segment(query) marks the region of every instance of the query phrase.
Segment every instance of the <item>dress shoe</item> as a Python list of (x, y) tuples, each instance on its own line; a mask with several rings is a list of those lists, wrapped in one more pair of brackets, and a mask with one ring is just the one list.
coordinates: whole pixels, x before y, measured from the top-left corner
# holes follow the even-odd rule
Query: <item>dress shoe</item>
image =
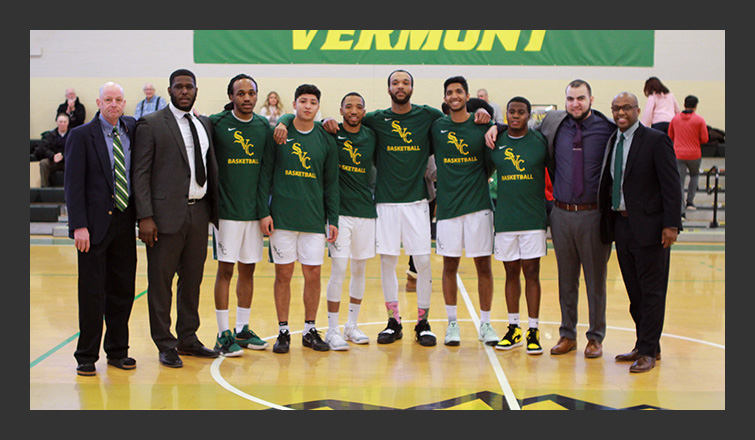
[(649, 371), (655, 367), (656, 361), (654, 357), (650, 356), (640, 356), (632, 365), (630, 368), (630, 373), (643, 373)]
[[(637, 360), (641, 357), (637, 349), (633, 349), (632, 351), (628, 353), (620, 354), (615, 357), (615, 361), (620, 362), (633, 362)], [(657, 353), (655, 357), (656, 362), (661, 360), (661, 354)]]
[(78, 375), (83, 376), (96, 376), (96, 371), (95, 364), (90, 362), (83, 362), (79, 363), (76, 369)]
[(406, 292), (416, 292), (416, 278), (409, 274), (408, 273), (407, 278), (406, 286), (405, 288)]
[(577, 340), (564, 337), (561, 337), (556, 345), (552, 347), (550, 351), (551, 355), (560, 355), (565, 354), (571, 351), (576, 350), (577, 346), (576, 341)]
[(179, 347), (177, 351), (179, 355), (186, 355), (198, 357), (209, 358), (217, 358), (219, 355), (219, 353), (213, 350), (207, 348), (199, 342), (196, 345), (188, 347), (180, 348)]
[(136, 368), (136, 360), (132, 358), (128, 357), (117, 359), (108, 359), (107, 361), (108, 365), (110, 365), (120, 369), (127, 370), (131, 370)]
[(585, 357), (591, 359), (598, 358), (602, 357), (603, 352), (601, 343), (595, 340), (589, 340), (587, 345), (585, 349)]
[(159, 356), (159, 360), (162, 365), (173, 368), (181, 368), (183, 365), (182, 361), (179, 356), (175, 349), (170, 349), (164, 352), (160, 352)]

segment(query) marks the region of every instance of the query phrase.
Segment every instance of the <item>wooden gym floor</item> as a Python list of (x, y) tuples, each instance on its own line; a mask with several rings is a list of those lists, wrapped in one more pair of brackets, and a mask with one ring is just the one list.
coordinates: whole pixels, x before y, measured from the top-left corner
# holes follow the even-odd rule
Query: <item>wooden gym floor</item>
[[(634, 340), (634, 328), (615, 253), (609, 263), (607, 320), (609, 325), (601, 359), (584, 359), (587, 313), (584, 285), (580, 297), (577, 351), (557, 357), (548, 353), (558, 339), (559, 311), (555, 257), (551, 246), (541, 265), (542, 298), (540, 315), (543, 356), (528, 356), (522, 347), (504, 353), (483, 345), (476, 339), (479, 315), (474, 264), (462, 258), (458, 307), (462, 341), (458, 348), (442, 345), (447, 322), (441, 289), (442, 259), (433, 253), (433, 296), (429, 319), (439, 344), (428, 349), (414, 342), (413, 326), (416, 320), (416, 295), (403, 291), (407, 257), (401, 256), (398, 270), (400, 306), (404, 324), (404, 338), (391, 345), (378, 345), (374, 339), (387, 323), (377, 257), (368, 263), (367, 286), (360, 317), (360, 328), (372, 339), (368, 346), (351, 345), (350, 351), (316, 353), (300, 344), (303, 315), (301, 296), (302, 277), (298, 264), (292, 286), (292, 345), (290, 354), (274, 354), (271, 349), (278, 331), (272, 294), (275, 267), (266, 261), (257, 265), (251, 327), (271, 345), (264, 352), (245, 351), (242, 357), (204, 360), (185, 356), (183, 369), (163, 368), (148, 332), (146, 254), (140, 243), (135, 302), (130, 322), (130, 355), (136, 359), (139, 367), (129, 372), (107, 366), (103, 351), (95, 377), (77, 377), (73, 355), (78, 335), (76, 254), (71, 239), (30, 236), (30, 378), (30, 409), (198, 410), (203, 409), (363, 409), (451, 409), (458, 410), (655, 409), (692, 410), (725, 409), (725, 245), (721, 243), (677, 243), (673, 249), (665, 327), (662, 339), (663, 358), (651, 372), (637, 375), (628, 373), (629, 364), (614, 363), (614, 355), (631, 350)], [(216, 265), (209, 247), (202, 288), (200, 341), (212, 348), (217, 328), (213, 298)], [(506, 331), (507, 313), (503, 295), (504, 275), (502, 263), (493, 260), (495, 291), (492, 319), (500, 338)], [(326, 257), (323, 269), (322, 292), (317, 324), (323, 335), (327, 327), (325, 288), (331, 264)], [(346, 321), (347, 276), (341, 310), (340, 325)], [(230, 323), (234, 326), (235, 298), (232, 291)], [(523, 327), (526, 331), (526, 305), (522, 297)]]

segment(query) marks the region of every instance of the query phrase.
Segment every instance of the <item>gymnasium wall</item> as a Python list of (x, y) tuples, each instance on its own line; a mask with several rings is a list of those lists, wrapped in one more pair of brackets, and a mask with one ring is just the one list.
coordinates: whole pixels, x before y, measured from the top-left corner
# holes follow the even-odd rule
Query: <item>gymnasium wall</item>
[(167, 99), (168, 76), (177, 68), (188, 68), (197, 75), (198, 96), (196, 106), (200, 112), (208, 115), (220, 111), (228, 101), (226, 90), (229, 79), (239, 73), (247, 73), (255, 78), (261, 88), (258, 109), (268, 91), (275, 90), (280, 94), (288, 111), (292, 110), (293, 92), (301, 83), (314, 83), (322, 90), (321, 111), (324, 116), (338, 117), (338, 107), (342, 96), (351, 91), (359, 91), (366, 99), (368, 110), (390, 107), (387, 91), (387, 75), (398, 67), (409, 70), (415, 78), (413, 103), (442, 106), (443, 81), (450, 76), (463, 75), (467, 77), (472, 95), (480, 88), (487, 88), (492, 100), (504, 106), (512, 96), (526, 96), (534, 104), (554, 104), (563, 109), (565, 84), (576, 78), (587, 80), (593, 88), (594, 108), (608, 115), (612, 98), (621, 91), (635, 92), (644, 108), (645, 98), (642, 92), (645, 80), (651, 76), (658, 76), (674, 93), (681, 106), (686, 95), (695, 94), (700, 100), (698, 111), (711, 126), (725, 130), (725, 30), (655, 30), (655, 58), (653, 67), (611, 67), (395, 65), (263, 65), (194, 64), (193, 30), (30, 30), (30, 138), (38, 138), (41, 132), (53, 128), (56, 108), (64, 101), (65, 88), (73, 87), (86, 107), (88, 121), (95, 115), (99, 87), (108, 80), (122, 84), (126, 95), (126, 114), (133, 115), (136, 105), (143, 97), (142, 88), (145, 82), (154, 83), (159, 95)]

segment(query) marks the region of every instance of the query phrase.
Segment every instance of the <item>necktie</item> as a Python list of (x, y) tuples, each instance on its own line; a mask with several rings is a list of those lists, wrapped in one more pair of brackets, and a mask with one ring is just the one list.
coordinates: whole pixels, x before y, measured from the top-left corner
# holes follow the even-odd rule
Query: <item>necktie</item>
[(574, 196), (578, 198), (582, 195), (584, 186), (583, 171), (583, 156), (582, 133), (582, 126), (578, 122), (576, 125), (576, 132), (573, 144), (573, 167), (572, 190)]
[(115, 179), (115, 203), (117, 208), (123, 212), (127, 208), (129, 200), (127, 181), (126, 177), (125, 158), (123, 148), (117, 127), (114, 127), (112, 132), (114, 137), (113, 142), (114, 171)]
[(623, 155), (624, 135), (621, 133), (615, 153), (613, 188), (612, 200), (613, 202), (613, 210), (619, 210), (621, 194), (622, 168), (623, 168)]
[(199, 186), (203, 186), (206, 181), (206, 177), (204, 163), (201, 153), (201, 145), (199, 139), (198, 134), (191, 117), (188, 113), (183, 117), (187, 118), (191, 132), (194, 145), (194, 153), (195, 169), (196, 181)]

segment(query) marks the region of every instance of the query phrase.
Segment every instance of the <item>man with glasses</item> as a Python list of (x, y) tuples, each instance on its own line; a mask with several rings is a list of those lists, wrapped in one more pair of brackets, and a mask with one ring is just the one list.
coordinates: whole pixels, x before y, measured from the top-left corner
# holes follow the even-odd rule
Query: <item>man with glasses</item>
[(607, 146), (599, 187), (599, 201), (601, 216), (601, 237), (607, 245), (615, 240), (619, 264), (630, 301), (630, 313), (636, 325), (636, 343), (631, 352), (616, 356), (616, 362), (632, 362), (630, 373), (643, 373), (651, 370), (660, 356), (660, 339), (663, 327), (670, 261), (670, 248), (676, 241), (681, 225), (681, 191), (673, 144), (665, 133), (645, 127), (639, 123), (640, 109), (635, 95), (624, 92), (615, 97), (612, 103), (612, 113), (618, 129), (611, 137)]

